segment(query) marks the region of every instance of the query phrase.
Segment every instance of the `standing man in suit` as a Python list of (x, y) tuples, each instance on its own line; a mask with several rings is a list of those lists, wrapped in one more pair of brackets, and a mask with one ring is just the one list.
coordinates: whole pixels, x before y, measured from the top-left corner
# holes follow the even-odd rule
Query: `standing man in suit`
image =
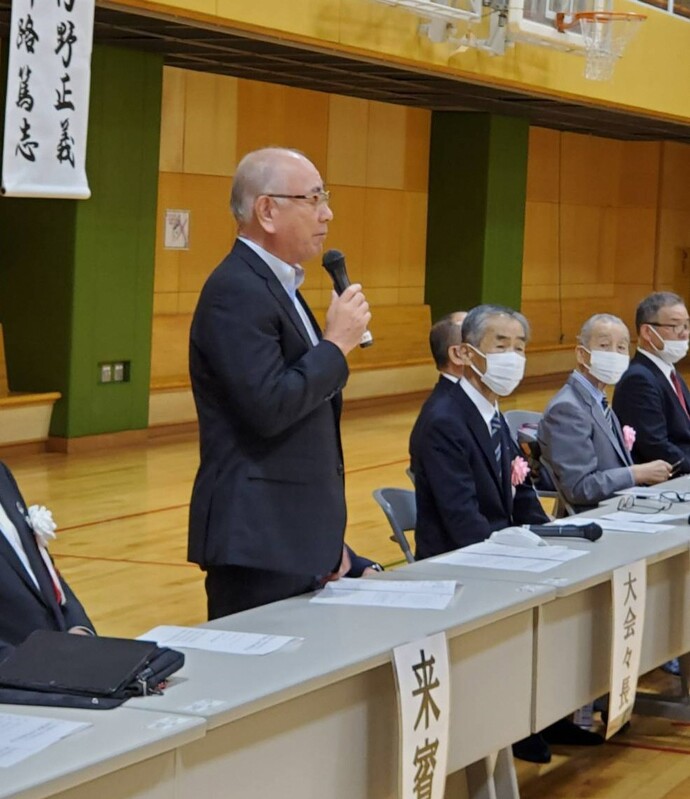
[(636, 438), (632, 453), (635, 463), (642, 463), (655, 459), (663, 459), (673, 466), (674, 474), (690, 472), (690, 392), (674, 366), (688, 353), (690, 321), (684, 300), (676, 294), (668, 292), (656, 292), (643, 299), (636, 311), (636, 327), (638, 335), (637, 353), (615, 389), (613, 400), (613, 407), (621, 423), (635, 428)]
[(13, 476), (7, 467), (0, 462), (0, 609), (0, 660), (10, 654), (12, 649), (36, 630), (66, 631), (81, 634), (94, 634), (93, 626), (84, 609), (66, 582), (57, 572), (45, 548), (44, 531), (27, 509)]
[(582, 325), (575, 351), (577, 366), (564, 386), (549, 403), (539, 424), (538, 439), (542, 456), (550, 468), (565, 499), (577, 511), (587, 510), (618, 491), (637, 485), (652, 485), (668, 479), (671, 472), (671, 465), (663, 459), (634, 465), (629, 450), (631, 442), (625, 438), (616, 414), (610, 408), (604, 391), (607, 385), (616, 385), (629, 365), (629, 331), (621, 319), (609, 314), (595, 314)]
[(193, 318), (190, 341), (190, 372), (199, 421), (201, 459), (191, 498), (188, 558), (205, 569), (209, 619), (303, 593), (350, 570), (349, 551), (343, 546), (346, 520), (343, 459), (339, 428), (342, 389), (348, 377), (347, 355), (359, 342), (371, 316), (360, 285), (352, 285), (330, 303), (323, 334), (299, 291), (305, 273), (299, 264), (320, 254), (332, 215), (328, 193), (315, 166), (300, 152), (270, 147), (247, 154), (238, 165), (233, 181), (231, 206), (238, 225), (238, 238), (232, 250), (206, 281)]
[(497, 398), (511, 394), (523, 378), (529, 326), (523, 315), (511, 309), (493, 305), (482, 305), (470, 310), (462, 325), (460, 342), (452, 323), (438, 323), (432, 336), (432, 351), (439, 366), (440, 353), (446, 352), (446, 364), (439, 367), (442, 373), (434, 390), (423, 406), (412, 432), (410, 442), (411, 469), (414, 473), (417, 505), (416, 558), (422, 559), (485, 540), (495, 530), (522, 523), (544, 523), (548, 520), (532, 487), (515, 478), (515, 460), (520, 453), (498, 408)]

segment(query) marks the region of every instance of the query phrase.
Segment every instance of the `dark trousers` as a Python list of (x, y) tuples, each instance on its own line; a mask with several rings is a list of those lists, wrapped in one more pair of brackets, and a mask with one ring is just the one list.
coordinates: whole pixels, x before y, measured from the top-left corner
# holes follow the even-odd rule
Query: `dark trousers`
[(314, 590), (318, 587), (316, 577), (299, 575), (232, 565), (208, 566), (205, 581), (208, 605), (208, 619), (212, 620), (273, 602), (302, 594)]

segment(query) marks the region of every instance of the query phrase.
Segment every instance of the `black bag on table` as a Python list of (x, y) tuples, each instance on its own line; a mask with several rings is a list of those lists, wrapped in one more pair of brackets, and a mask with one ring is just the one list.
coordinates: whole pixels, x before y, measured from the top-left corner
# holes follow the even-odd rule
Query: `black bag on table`
[(130, 697), (162, 692), (160, 686), (166, 678), (180, 669), (184, 663), (184, 655), (176, 650), (158, 647), (155, 642), (106, 637), (76, 635), (64, 632), (38, 630), (33, 633), (0, 664), (0, 703), (100, 709), (107, 709), (119, 706)]

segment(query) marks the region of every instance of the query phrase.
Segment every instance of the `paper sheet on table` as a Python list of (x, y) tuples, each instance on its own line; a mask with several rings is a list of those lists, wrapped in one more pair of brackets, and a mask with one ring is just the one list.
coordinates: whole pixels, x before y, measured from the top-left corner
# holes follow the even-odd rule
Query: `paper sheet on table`
[(598, 518), (612, 521), (629, 522), (648, 524), (660, 524), (664, 523), (669, 524), (686, 524), (688, 520), (688, 510), (681, 512), (642, 513), (638, 513), (627, 511), (616, 511)]
[(13, 765), (46, 748), (61, 739), (93, 725), (87, 722), (62, 721), (45, 717), (0, 713), (0, 768), (5, 768)]
[(640, 486), (633, 486), (633, 487), (615, 492), (616, 495), (632, 495), (636, 497), (647, 498), (652, 497), (657, 498), (663, 493), (671, 492), (673, 490), (666, 488), (659, 488)]
[(342, 578), (336, 581), (330, 582), (309, 602), (317, 603), (419, 609), (446, 609), (456, 593), (456, 581), (452, 580), (431, 581), (427, 580), (414, 581), (376, 580)]
[(210, 629), (161, 625), (138, 637), (141, 640), (154, 641), (160, 646), (193, 649), (229, 654), (250, 655), (263, 655), (276, 651), (297, 638), (289, 636), (229, 631)]
[(518, 547), (485, 541), (444, 555), (427, 562), (431, 564), (452, 565), (462, 565), (480, 568), (525, 571), (538, 573), (548, 570), (568, 561), (587, 554), (587, 550), (575, 550), (562, 546), (554, 546)]
[(668, 527), (661, 524), (647, 524), (637, 521), (628, 522), (617, 520), (612, 520), (604, 515), (603, 517), (591, 518), (574, 517), (555, 520), (548, 524), (558, 526), (569, 525), (582, 526), (593, 522), (600, 525), (605, 531), (622, 532), (631, 532), (649, 534), (668, 531)]

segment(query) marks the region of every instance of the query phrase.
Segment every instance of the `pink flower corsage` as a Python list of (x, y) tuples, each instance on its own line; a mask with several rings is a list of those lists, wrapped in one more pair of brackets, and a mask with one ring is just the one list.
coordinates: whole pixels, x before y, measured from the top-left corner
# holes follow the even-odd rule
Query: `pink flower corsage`
[(628, 451), (631, 451), (635, 442), (636, 438), (636, 432), (634, 428), (628, 425), (624, 425), (622, 429), (624, 444)]
[(523, 484), (530, 471), (529, 465), (525, 459), (519, 456), (514, 458), (511, 464), (511, 485), (515, 487)]

